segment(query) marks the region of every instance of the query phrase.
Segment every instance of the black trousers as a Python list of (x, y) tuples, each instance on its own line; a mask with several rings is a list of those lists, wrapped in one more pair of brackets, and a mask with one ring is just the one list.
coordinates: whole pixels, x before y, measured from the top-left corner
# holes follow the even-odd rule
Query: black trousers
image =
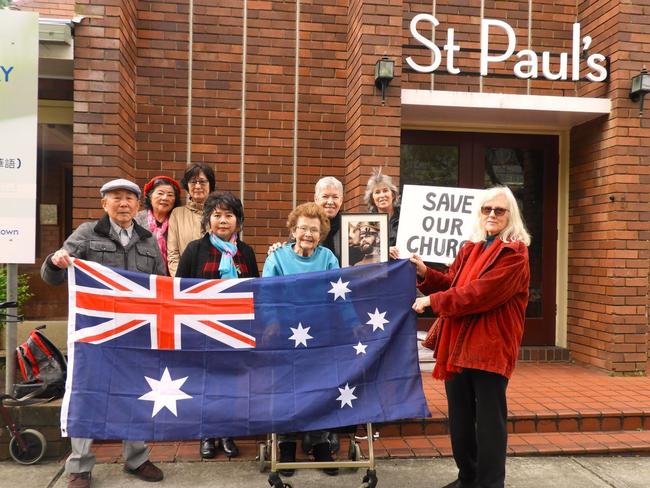
[(448, 404), (450, 434), (453, 454), (459, 473), (459, 480), (468, 483), (476, 482), (480, 488), (504, 488), (507, 441), (507, 413), (506, 390), (509, 379), (498, 374), (475, 369), (465, 369), (459, 374), (455, 375), (453, 379), (444, 381)]

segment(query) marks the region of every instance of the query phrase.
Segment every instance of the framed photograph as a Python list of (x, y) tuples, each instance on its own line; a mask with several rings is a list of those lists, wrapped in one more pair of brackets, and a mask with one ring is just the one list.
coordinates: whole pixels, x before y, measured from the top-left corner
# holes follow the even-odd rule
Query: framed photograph
[(362, 214), (341, 214), (341, 266), (345, 267), (384, 262), (388, 261), (389, 252), (388, 239), (388, 214), (379, 214), (366, 213)]

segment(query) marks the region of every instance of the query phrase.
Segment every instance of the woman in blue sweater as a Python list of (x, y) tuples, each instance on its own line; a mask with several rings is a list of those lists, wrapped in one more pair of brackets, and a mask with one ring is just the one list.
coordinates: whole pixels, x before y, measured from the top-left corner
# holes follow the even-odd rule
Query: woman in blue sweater
[[(306, 203), (296, 207), (288, 217), (287, 226), (292, 236), (292, 242), (285, 244), (268, 256), (263, 268), (263, 276), (284, 276), (299, 273), (322, 271), (339, 268), (338, 261), (332, 252), (321, 245), (330, 230), (330, 222), (322, 208), (315, 203)], [(330, 449), (329, 438), (329, 431), (313, 431), (305, 434), (309, 434), (313, 448), (312, 452), (316, 461), (325, 462), (333, 460)], [(295, 462), (296, 456), (296, 433), (288, 433), (279, 435), (280, 462)], [(325, 468), (324, 472), (330, 475), (338, 474), (338, 468)], [(293, 470), (281, 470), (280, 475), (289, 476), (293, 475)]]
[(332, 252), (320, 244), (328, 233), (330, 226), (329, 221), (321, 207), (314, 203), (305, 203), (295, 208), (288, 217), (287, 225), (292, 237), (291, 242), (283, 245), (268, 257), (263, 267), (263, 276), (282, 276), (300, 273), (326, 270), (339, 268), (338, 261)]

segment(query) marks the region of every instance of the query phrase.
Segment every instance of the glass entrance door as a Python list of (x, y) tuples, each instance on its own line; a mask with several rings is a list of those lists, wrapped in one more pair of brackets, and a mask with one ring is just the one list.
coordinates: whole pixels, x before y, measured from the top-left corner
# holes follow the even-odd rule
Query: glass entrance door
[(401, 185), (407, 184), (474, 188), (485, 188), (497, 185), (507, 185), (513, 192), (519, 203), (524, 219), (532, 237), (532, 242), (529, 250), (531, 274), (530, 294), (523, 341), (523, 345), (555, 345), (555, 293), (556, 271), (558, 147), (557, 137), (508, 134), (415, 131), (403, 131), (401, 142), (401, 166), (400, 179)]

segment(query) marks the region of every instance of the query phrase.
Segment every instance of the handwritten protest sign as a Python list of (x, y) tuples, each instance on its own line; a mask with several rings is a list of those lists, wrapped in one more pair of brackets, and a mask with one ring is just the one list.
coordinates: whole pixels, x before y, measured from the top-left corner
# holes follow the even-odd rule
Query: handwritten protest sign
[(473, 189), (410, 185), (405, 185), (403, 190), (399, 225), (396, 244), (402, 257), (406, 257), (414, 253), (421, 255), (425, 261), (448, 264), (455, 258), (462, 244), (469, 236), (474, 219), (475, 205), (484, 190)]

